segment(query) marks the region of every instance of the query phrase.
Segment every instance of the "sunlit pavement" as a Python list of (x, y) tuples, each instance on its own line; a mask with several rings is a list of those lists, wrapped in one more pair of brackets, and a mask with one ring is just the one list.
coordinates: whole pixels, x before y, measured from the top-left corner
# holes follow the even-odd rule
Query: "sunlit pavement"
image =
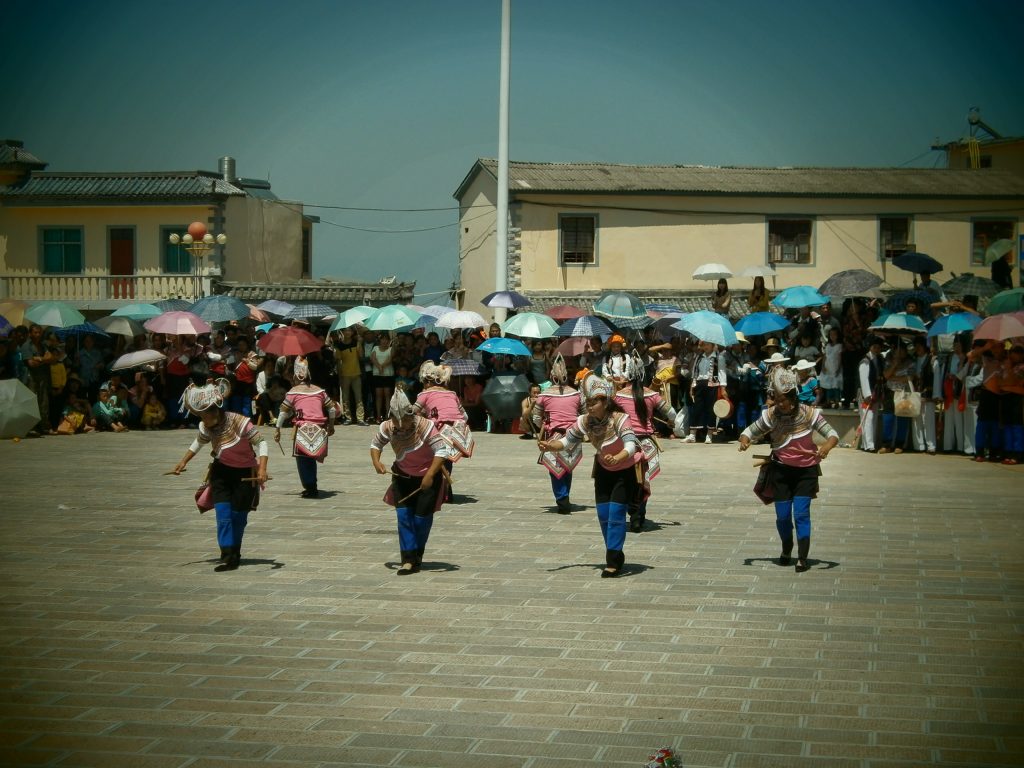
[(619, 579), (599, 579), (604, 553), (593, 509), (588, 457), (576, 474), (572, 516), (557, 515), (533, 444), (508, 435), (478, 435), (476, 455), (454, 469), (456, 502), (438, 514), (421, 574), (397, 579), (394, 515), (381, 501), (386, 481), (373, 473), (367, 456), (371, 428), (343, 427), (332, 441), (317, 500), (302, 500), (294, 465), (271, 443), (271, 483), (247, 531), (240, 570), (217, 574), (213, 513), (200, 516), (190, 501), (202, 474), (199, 457), (184, 477), (164, 476), (185, 451), (193, 432), (139, 432), (45, 438), (0, 444), (5, 477), (0, 528), (0, 681), (0, 765), (115, 766), (496, 766), (502, 768), (639, 767), (658, 746), (674, 746), (687, 766), (873, 766), (943, 764), (997, 766), (1024, 765), (1024, 641), (1020, 632), (1024, 605), (1024, 469), (927, 455), (878, 456), (837, 449), (825, 464), (821, 496), (813, 506), (812, 570), (801, 574), (773, 562), (779, 551), (773, 513), (752, 495), (751, 457), (725, 445), (667, 443), (645, 532), (627, 537), (627, 573)]

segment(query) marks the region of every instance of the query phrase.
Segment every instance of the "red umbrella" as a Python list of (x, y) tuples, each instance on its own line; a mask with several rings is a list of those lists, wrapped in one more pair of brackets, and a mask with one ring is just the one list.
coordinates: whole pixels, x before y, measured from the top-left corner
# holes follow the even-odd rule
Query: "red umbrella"
[(306, 330), (295, 326), (288, 326), (280, 328), (273, 329), (257, 341), (257, 346), (265, 352), (279, 356), (288, 356), (312, 354), (320, 351), (324, 344), (323, 340)]
[(544, 311), (545, 314), (560, 322), (580, 317), (588, 313), (586, 311), (571, 305), (562, 304), (551, 307)]

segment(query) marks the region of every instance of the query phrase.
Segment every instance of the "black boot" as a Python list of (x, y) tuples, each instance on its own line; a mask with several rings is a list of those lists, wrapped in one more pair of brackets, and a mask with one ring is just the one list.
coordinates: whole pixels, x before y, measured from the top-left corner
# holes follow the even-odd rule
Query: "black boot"
[(616, 577), (621, 573), (625, 558), (624, 553), (620, 550), (606, 550), (606, 567), (601, 574), (601, 578), (612, 578)]
[(215, 568), (215, 572), (219, 572), (232, 571), (238, 569), (240, 562), (240, 547), (233, 547), (229, 550), (227, 559)]
[(628, 511), (630, 531), (636, 533), (643, 531), (643, 515), (638, 505), (630, 504)]
[(779, 559), (779, 565), (783, 566), (787, 566), (791, 564), (791, 557), (793, 546), (793, 541), (791, 538), (787, 540), (782, 541), (782, 550)]
[(557, 510), (559, 514), (571, 514), (571, 504), (568, 496), (557, 498), (556, 501)]
[(801, 538), (797, 540), (798, 550), (798, 559), (795, 568), (796, 572), (804, 572), (809, 570), (808, 559), (810, 544), (810, 537), (806, 538)]
[(226, 562), (229, 558), (231, 552), (230, 548), (220, 547), (220, 556), (218, 562), (222, 563)]
[(410, 575), (419, 571), (419, 554), (417, 550), (410, 550), (408, 551), (401, 551), (402, 566), (396, 572), (398, 576)]

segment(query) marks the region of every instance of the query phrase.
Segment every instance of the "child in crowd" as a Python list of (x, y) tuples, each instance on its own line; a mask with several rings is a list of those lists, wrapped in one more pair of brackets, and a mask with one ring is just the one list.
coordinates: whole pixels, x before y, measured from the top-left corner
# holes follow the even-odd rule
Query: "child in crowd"
[(96, 421), (97, 429), (104, 430), (111, 430), (117, 432), (123, 432), (128, 431), (123, 422), (126, 417), (126, 410), (120, 406), (117, 395), (112, 395), (107, 385), (100, 387), (98, 402), (93, 405), (93, 415)]
[(839, 408), (842, 397), (843, 380), (842, 359), (843, 344), (840, 328), (830, 327), (828, 331), (828, 340), (825, 346), (823, 365), (820, 378), (820, 384), (824, 391), (824, 400), (829, 408)]
[(145, 430), (150, 430), (157, 429), (165, 423), (167, 416), (166, 409), (154, 392), (151, 389), (142, 409), (141, 424)]

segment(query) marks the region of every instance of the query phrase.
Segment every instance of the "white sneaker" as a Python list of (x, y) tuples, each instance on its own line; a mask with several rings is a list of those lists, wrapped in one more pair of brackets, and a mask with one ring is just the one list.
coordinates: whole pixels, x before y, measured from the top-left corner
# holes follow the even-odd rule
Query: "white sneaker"
[(691, 444), (696, 442), (696, 439), (694, 434), (689, 434), (681, 441), (684, 443), (689, 443)]
[(712, 438), (710, 434), (707, 434), (705, 439), (704, 442), (706, 444), (712, 444)]

